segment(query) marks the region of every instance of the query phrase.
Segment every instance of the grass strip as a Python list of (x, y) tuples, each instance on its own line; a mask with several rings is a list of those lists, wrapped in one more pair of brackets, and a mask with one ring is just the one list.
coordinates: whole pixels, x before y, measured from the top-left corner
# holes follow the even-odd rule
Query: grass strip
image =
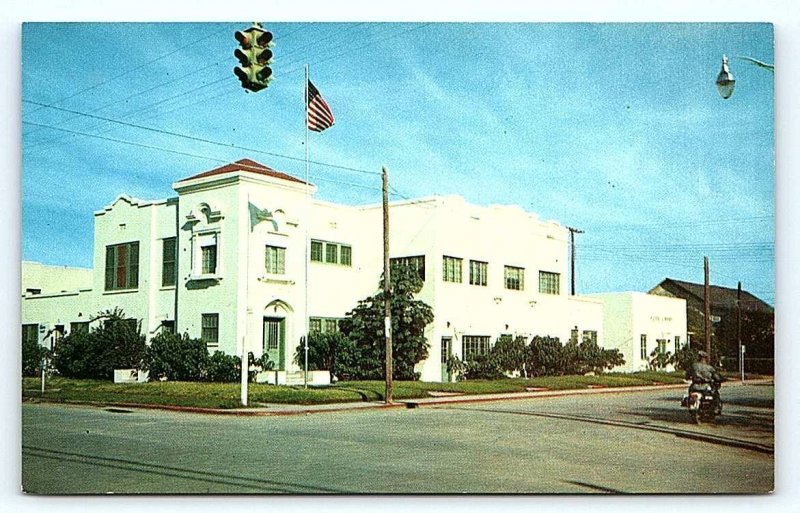
[[(116, 384), (106, 381), (52, 377), (47, 380), (45, 395), (40, 392), (41, 383), (39, 378), (22, 378), (22, 396), (26, 399), (37, 399), (54, 402), (72, 402), (167, 405), (203, 408), (239, 408), (239, 383), (169, 382), (151, 382), (139, 384)], [(428, 397), (436, 392), (469, 395), (525, 392), (533, 388), (555, 390), (584, 389), (590, 387), (619, 387), (682, 383), (682, 375), (678, 373), (665, 373), (649, 371), (629, 374), (610, 373), (593, 376), (549, 376), (526, 379), (514, 378), (495, 380), (474, 380), (451, 383), (431, 383), (415, 381), (394, 381), (394, 399), (402, 400)], [(302, 387), (249, 384), (249, 403), (251, 407), (267, 404), (288, 404), (307, 405), (384, 400), (385, 386), (384, 381), (348, 381), (325, 387)]]

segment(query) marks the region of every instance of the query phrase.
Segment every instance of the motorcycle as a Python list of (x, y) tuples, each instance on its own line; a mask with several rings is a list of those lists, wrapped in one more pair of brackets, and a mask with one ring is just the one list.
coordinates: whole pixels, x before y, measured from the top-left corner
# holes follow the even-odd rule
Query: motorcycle
[(688, 394), (683, 397), (680, 405), (687, 408), (695, 424), (700, 424), (705, 421), (715, 422), (715, 418), (721, 414), (722, 407), (722, 403), (719, 397), (720, 382), (701, 382), (693, 381), (689, 387)]

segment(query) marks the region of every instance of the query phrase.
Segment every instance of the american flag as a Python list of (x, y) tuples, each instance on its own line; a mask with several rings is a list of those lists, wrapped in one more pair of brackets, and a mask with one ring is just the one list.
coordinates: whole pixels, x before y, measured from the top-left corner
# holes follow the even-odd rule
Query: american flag
[(311, 131), (321, 132), (334, 124), (334, 117), (330, 108), (317, 89), (309, 80), (308, 83), (307, 126)]

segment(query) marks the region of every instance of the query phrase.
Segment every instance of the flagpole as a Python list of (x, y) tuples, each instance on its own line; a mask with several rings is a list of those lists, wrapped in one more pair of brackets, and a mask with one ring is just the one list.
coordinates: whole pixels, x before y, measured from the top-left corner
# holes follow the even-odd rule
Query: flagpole
[(248, 383), (249, 361), (246, 349), (247, 334), (249, 333), (249, 318), (248, 314), (249, 304), (249, 264), (250, 246), (249, 242), (250, 236), (250, 231), (252, 231), (252, 222), (250, 219), (250, 201), (248, 192), (248, 223), (249, 225), (246, 238), (246, 271), (245, 275), (246, 279), (245, 288), (245, 333), (242, 339), (241, 364), (241, 374), (240, 399), (243, 406), (248, 406)]
[(308, 388), (308, 355), (309, 349), (308, 345), (309, 329), (310, 325), (308, 308), (309, 254), (310, 241), (309, 236), (310, 206), (309, 159), (309, 131), (308, 127), (309, 75), (309, 65), (305, 64), (305, 96), (304, 113), (305, 135), (305, 176), (307, 200), (306, 206), (305, 239), (305, 288), (304, 292), (305, 300), (305, 317), (304, 321), (305, 325), (304, 346), (304, 388)]

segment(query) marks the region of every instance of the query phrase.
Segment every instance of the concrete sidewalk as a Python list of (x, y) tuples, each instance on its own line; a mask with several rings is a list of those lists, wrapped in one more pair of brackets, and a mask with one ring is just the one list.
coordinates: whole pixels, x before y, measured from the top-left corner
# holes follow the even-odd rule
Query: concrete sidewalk
[[(108, 409), (122, 410), (128, 408), (157, 409), (173, 411), (219, 415), (250, 416), (268, 416), (307, 415), (317, 413), (324, 413), (395, 408), (431, 407), (441, 405), (461, 404), (554, 397), (595, 394), (617, 394), (669, 389), (685, 389), (688, 385), (682, 384), (649, 385), (626, 387), (596, 387), (581, 389), (549, 390), (477, 395), (450, 395), (424, 398), (400, 399), (389, 405), (379, 401), (306, 405), (269, 403), (254, 403), (255, 407), (228, 409), (199, 408), (161, 405), (131, 404), (110, 404), (102, 405)], [(763, 385), (773, 384), (774, 379), (753, 379), (743, 383), (739, 381), (727, 381), (723, 387), (736, 386)]]
[[(675, 384), (651, 385), (624, 387), (592, 387), (584, 389), (544, 390), (529, 392), (506, 393), (502, 394), (468, 395), (449, 396), (402, 400), (409, 408), (440, 405), (444, 404), (488, 402), (495, 401), (555, 397), (574, 395), (599, 394), (613, 394), (670, 389), (686, 389), (688, 384)], [(758, 380), (748, 380), (743, 383), (739, 381), (726, 381), (723, 387), (773, 384), (773, 379), (760, 379)]]

